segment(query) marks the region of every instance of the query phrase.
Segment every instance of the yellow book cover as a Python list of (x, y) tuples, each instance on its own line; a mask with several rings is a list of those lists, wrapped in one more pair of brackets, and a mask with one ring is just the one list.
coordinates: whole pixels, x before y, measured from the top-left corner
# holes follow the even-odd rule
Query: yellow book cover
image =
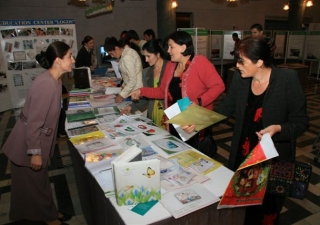
[(187, 167), (191, 167), (192, 168), (198, 172), (203, 174), (207, 174), (212, 171), (218, 168), (223, 165), (221, 163), (207, 156), (197, 152), (193, 150), (188, 150), (180, 153), (169, 158), (170, 159), (176, 160), (178, 164), (185, 168)]
[(105, 137), (104, 133), (100, 130), (98, 131), (97, 131), (81, 135), (70, 138), (70, 141), (75, 145), (83, 144), (83, 143), (94, 140), (100, 139)]

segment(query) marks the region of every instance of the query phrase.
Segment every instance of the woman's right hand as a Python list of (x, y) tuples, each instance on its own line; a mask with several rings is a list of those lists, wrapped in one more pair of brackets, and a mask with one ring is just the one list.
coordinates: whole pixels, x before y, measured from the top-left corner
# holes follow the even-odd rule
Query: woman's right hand
[(132, 108), (131, 106), (127, 106), (121, 110), (120, 115), (126, 114), (124, 115), (129, 115)]
[(31, 168), (36, 171), (40, 170), (42, 167), (42, 156), (40, 155), (32, 155), (31, 158)]
[(133, 100), (139, 100), (139, 98), (141, 94), (141, 93), (140, 89), (137, 89), (133, 91), (128, 95), (132, 97), (130, 98)]

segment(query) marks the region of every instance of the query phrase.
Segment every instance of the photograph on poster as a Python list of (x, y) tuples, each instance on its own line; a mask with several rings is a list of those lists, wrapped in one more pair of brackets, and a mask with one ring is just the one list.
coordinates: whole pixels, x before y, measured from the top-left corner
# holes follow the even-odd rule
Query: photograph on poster
[(18, 28), (17, 31), (18, 36), (33, 36), (31, 28)]
[(37, 64), (36, 61), (29, 61), (27, 62), (23, 62), (22, 64), (22, 68), (25, 69), (32, 69), (37, 68)]
[(42, 36), (46, 35), (46, 28), (32, 28), (31, 30), (33, 31), (35, 37), (36, 36)]
[(60, 34), (60, 30), (59, 27), (48, 27), (47, 30), (47, 35), (59, 35)]
[(36, 54), (37, 53), (33, 50), (31, 50), (27, 52), (27, 54), (30, 58), (31, 59), (33, 60), (35, 58)]
[(14, 86), (16, 87), (20, 86), (24, 86), (24, 82), (23, 79), (22, 74), (14, 74), (13, 77)]
[(64, 35), (73, 36), (73, 29), (63, 28), (61, 28), (61, 35)]
[(36, 48), (36, 53), (39, 54), (42, 52), (40, 51), (46, 51), (47, 47), (48, 46), (44, 44), (42, 45), (37, 45)]
[(33, 49), (33, 41), (31, 40), (23, 40), (23, 42), (24, 50)]
[(4, 51), (7, 52), (12, 52), (12, 48), (13, 44), (9, 42), (7, 42), (5, 43), (5, 47)]
[(14, 44), (14, 48), (19, 49), (20, 45), (20, 42), (19, 41), (15, 41)]
[(297, 57), (301, 56), (300, 55), (300, 49), (292, 48), (290, 50), (290, 56)]
[(24, 51), (14, 51), (13, 53), (14, 61), (26, 60), (26, 52)]
[(0, 94), (2, 94), (6, 92), (7, 90), (8, 92), (8, 85), (6, 84), (0, 84)]
[(22, 70), (22, 62), (8, 62), (8, 70)]
[(9, 29), (5, 30), (1, 30), (1, 34), (3, 39), (16, 37), (17, 35), (16, 30), (14, 29)]

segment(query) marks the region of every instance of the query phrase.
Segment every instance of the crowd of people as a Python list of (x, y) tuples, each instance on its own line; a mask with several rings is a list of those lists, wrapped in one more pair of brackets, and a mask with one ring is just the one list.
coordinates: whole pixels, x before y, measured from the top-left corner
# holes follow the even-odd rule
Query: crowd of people
[[(269, 133), (281, 158), (290, 158), (290, 139), (289, 130), (293, 129), (295, 133), (294, 137), (298, 137), (308, 129), (308, 116), (306, 110), (306, 99), (295, 70), (277, 68), (273, 65), (272, 56), (276, 47), (272, 38), (263, 36), (262, 25), (254, 24), (251, 28), (252, 35), (241, 40), (234, 34), (235, 47), (233, 53), (237, 69), (225, 99), (214, 110), (228, 118), (235, 116), (235, 123), (231, 146), (228, 168), (235, 171), (256, 145), (264, 133)], [(77, 67), (90, 67), (94, 73), (92, 54), (94, 46), (94, 38), (86, 35), (82, 42), (83, 47), (79, 50), (75, 61), (67, 44), (57, 41), (49, 45), (46, 52), (37, 57), (47, 70), (36, 78), (30, 89), (20, 117), (2, 149), (11, 161), (12, 189), (10, 219), (15, 220), (29, 220), (42, 221), (50, 225), (66, 224), (70, 216), (58, 211), (54, 203), (48, 177), (48, 162), (54, 151), (54, 145), (58, 128), (57, 126), (61, 108), (61, 75), (72, 70), (73, 63)], [(127, 114), (147, 111), (147, 115), (158, 126), (168, 130), (174, 136), (181, 138), (173, 126), (163, 123), (167, 120), (163, 111), (182, 98), (189, 97), (192, 103), (213, 110), (213, 103), (225, 89), (224, 82), (213, 64), (204, 56), (196, 54), (191, 35), (183, 31), (176, 31), (167, 36), (165, 43), (157, 38), (153, 29), (148, 29), (143, 33), (145, 40), (141, 40), (135, 30), (122, 31), (119, 40), (113, 36), (105, 38), (104, 50), (119, 62), (119, 69), (123, 80), (121, 92), (115, 97), (118, 104), (130, 96), (133, 103), (122, 110), (121, 114)], [(266, 194), (262, 205), (246, 207), (245, 224), (263, 224), (273, 218), (270, 224), (277, 224), (285, 198)], [(211, 127), (203, 130), (187, 141), (188, 144), (214, 158), (217, 147), (212, 136), (212, 131)], [(195, 124), (187, 124), (181, 127), (188, 133), (194, 132)], [(205, 151), (200, 144), (209, 136), (211, 141)], [(42, 105), (40, 109), (34, 105)]]

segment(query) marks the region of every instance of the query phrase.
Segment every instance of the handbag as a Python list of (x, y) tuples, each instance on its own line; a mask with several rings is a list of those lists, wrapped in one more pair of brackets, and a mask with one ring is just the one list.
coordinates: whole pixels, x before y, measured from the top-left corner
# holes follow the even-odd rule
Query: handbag
[(291, 159), (277, 159), (273, 160), (269, 174), (268, 184), (266, 193), (279, 196), (296, 198), (299, 199), (303, 199), (307, 192), (312, 172), (312, 167), (309, 163), (300, 162), (295, 160), (296, 142), (294, 136), (293, 128), (289, 126), (291, 154)]

